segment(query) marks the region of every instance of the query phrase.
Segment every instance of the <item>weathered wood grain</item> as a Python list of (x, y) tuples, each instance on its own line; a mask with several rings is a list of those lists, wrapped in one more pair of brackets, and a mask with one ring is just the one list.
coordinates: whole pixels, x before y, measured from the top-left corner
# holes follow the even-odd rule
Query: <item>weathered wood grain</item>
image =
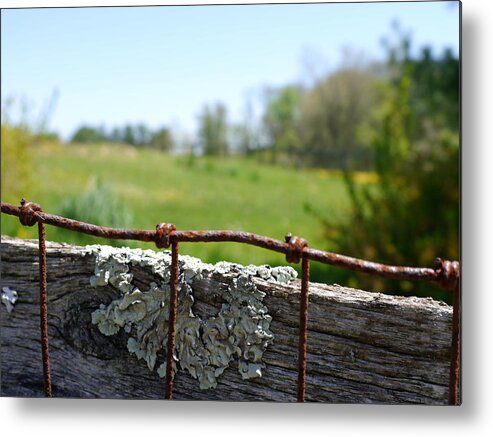
[[(307, 401), (342, 403), (402, 403), (447, 404), (452, 310), (448, 305), (428, 299), (396, 297), (341, 287), (311, 283), (310, 288), (307, 381)], [(122, 331), (111, 338), (101, 334), (96, 326), (91, 324), (91, 314), (102, 303), (107, 304), (120, 295), (113, 287), (93, 288), (88, 283), (94, 269), (94, 258), (81, 256), (80, 247), (48, 242), (47, 253), (50, 353), (54, 397), (164, 399), (164, 380), (126, 350), (127, 335)], [(18, 290), (19, 298), (11, 314), (1, 305), (1, 396), (43, 396), (41, 353), (39, 331), (37, 241), (1, 238), (1, 286)], [(265, 367), (262, 378), (243, 381), (233, 365), (220, 378), (217, 388), (205, 391), (200, 389), (198, 382), (181, 369), (175, 376), (174, 399), (197, 399), (251, 401), (259, 400), (292, 402), (296, 400), (299, 282), (292, 285), (276, 284), (255, 278), (256, 287), (267, 293), (264, 302), (273, 318), (270, 328), (276, 338), (264, 354)], [(232, 275), (215, 274), (194, 283), (194, 313), (204, 317), (215, 315), (222, 304), (221, 292), (232, 280)], [(134, 270), (135, 280), (148, 285), (153, 279), (152, 273), (139, 268)]]

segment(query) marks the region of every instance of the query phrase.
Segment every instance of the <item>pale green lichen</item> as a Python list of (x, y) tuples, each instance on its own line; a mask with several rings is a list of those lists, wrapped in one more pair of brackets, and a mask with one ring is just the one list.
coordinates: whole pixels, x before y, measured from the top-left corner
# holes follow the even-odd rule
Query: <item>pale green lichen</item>
[(7, 312), (11, 313), (13, 309), (15, 304), (18, 299), (18, 292), (8, 287), (3, 287), (1, 293), (1, 303), (5, 305), (6, 307)]
[[(180, 368), (198, 380), (202, 389), (215, 388), (217, 380), (234, 359), (238, 361), (238, 370), (243, 379), (261, 377), (264, 366), (262, 359), (264, 351), (273, 340), (273, 334), (269, 329), (272, 318), (262, 302), (265, 294), (256, 288), (251, 276), (258, 276), (264, 279), (286, 283), (296, 277), (296, 271), (290, 267), (248, 266), (224, 262), (213, 265), (203, 263), (198, 259), (187, 256), (180, 256), (179, 290), (176, 327), (176, 345), (174, 358)], [(127, 343), (127, 349), (139, 359), (144, 359), (150, 370), (154, 369), (160, 351), (166, 352), (168, 325), (169, 286), (171, 258), (169, 252), (124, 248), (118, 249), (106, 246), (88, 246), (85, 253), (95, 255), (95, 272), (89, 282), (94, 286), (104, 286), (110, 284), (121, 292), (121, 296), (106, 306), (102, 305), (92, 315), (92, 323), (97, 324), (100, 331), (106, 335), (114, 335), (122, 328), (131, 335)], [(194, 300), (191, 286), (195, 280), (216, 272), (222, 274), (235, 273), (232, 282), (224, 296), (224, 301), (217, 315), (204, 320), (194, 314), (193, 309)], [(162, 280), (159, 284), (151, 283), (148, 290), (140, 290), (132, 284), (133, 277), (129, 266), (139, 266), (148, 268)], [(165, 361), (157, 369), (159, 376), (164, 377), (166, 370)]]

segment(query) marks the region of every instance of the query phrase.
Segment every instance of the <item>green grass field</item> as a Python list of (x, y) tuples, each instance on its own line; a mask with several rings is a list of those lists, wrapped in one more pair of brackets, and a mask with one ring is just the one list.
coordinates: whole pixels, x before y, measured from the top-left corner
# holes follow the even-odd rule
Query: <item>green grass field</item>
[[(329, 220), (342, 220), (347, 213), (349, 205), (344, 183), (340, 175), (325, 171), (299, 170), (266, 165), (240, 157), (223, 159), (166, 155), (152, 150), (113, 145), (56, 146), (39, 146), (30, 150), (34, 170), (31, 184), (24, 197), (40, 204), (46, 212), (59, 214), (61, 205), (67, 198), (86, 192), (96, 177), (105, 185), (110, 187), (116, 196), (123, 201), (132, 214), (131, 227), (152, 230), (158, 222), (172, 222), (180, 229), (228, 229), (249, 231), (280, 239), (288, 232), (307, 238), (311, 247), (330, 249), (325, 238), (323, 226), (305, 207), (307, 202)], [(190, 243), (181, 245), (181, 253), (197, 256), (208, 262), (224, 260), (246, 264), (285, 264), (284, 256), (250, 246), (231, 243)], [(36, 238), (36, 228), (23, 228), (16, 218), (2, 215), (2, 234)], [(78, 243), (102, 243), (100, 239), (85, 237), (48, 226), (47, 239)], [(131, 247), (154, 248), (150, 243), (120, 242)], [(18, 204), (19, 200), (4, 192), (3, 201)], [(314, 269), (319, 280), (327, 279), (325, 274)]]

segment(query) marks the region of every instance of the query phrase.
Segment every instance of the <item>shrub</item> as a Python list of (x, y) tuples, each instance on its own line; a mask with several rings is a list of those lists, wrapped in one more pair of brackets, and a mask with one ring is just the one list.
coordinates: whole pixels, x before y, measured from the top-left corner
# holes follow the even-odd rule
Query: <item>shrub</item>
[[(58, 214), (62, 216), (102, 226), (111, 227), (119, 227), (126, 228), (131, 226), (133, 220), (131, 212), (127, 206), (114, 192), (110, 186), (102, 183), (99, 179), (95, 178), (90, 182), (90, 186), (88, 191), (80, 195), (70, 197), (65, 200), (60, 207)], [(71, 232), (69, 237), (67, 233), (65, 239), (77, 242), (81, 244), (91, 242), (94, 240), (86, 235)], [(110, 244), (116, 244), (116, 240), (106, 240), (105, 243)], [(101, 238), (97, 242), (102, 243)]]

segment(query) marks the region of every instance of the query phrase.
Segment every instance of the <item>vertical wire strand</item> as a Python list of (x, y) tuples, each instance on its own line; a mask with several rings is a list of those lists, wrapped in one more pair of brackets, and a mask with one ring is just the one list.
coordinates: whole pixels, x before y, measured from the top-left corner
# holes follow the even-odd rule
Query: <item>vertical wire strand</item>
[(298, 385), (297, 402), (304, 402), (305, 398), (306, 384), (306, 371), (307, 349), (307, 333), (308, 311), (308, 298), (309, 278), (310, 268), (309, 259), (302, 255), (302, 271), (301, 286), (300, 309), (300, 330), (299, 339), (298, 362)]
[(454, 291), (453, 307), (452, 330), (452, 337), (451, 358), (449, 384), (449, 405), (459, 405), (459, 385), (460, 363), (460, 307), (460, 281), (458, 281)]
[(39, 273), (40, 293), (39, 297), (40, 301), (40, 326), (42, 350), (43, 376), (45, 397), (52, 397), (49, 353), (48, 332), (48, 319), (47, 284), (46, 261), (45, 224), (38, 221), (39, 260)]
[(178, 296), (178, 286), (179, 266), (178, 259), (179, 253), (178, 242), (172, 242), (171, 247), (172, 256), (171, 265), (170, 292), (169, 320), (168, 325), (168, 335), (166, 361), (165, 392), (165, 399), (172, 400), (173, 378), (173, 371), (174, 359), (173, 361), (175, 347), (176, 325), (177, 306)]

